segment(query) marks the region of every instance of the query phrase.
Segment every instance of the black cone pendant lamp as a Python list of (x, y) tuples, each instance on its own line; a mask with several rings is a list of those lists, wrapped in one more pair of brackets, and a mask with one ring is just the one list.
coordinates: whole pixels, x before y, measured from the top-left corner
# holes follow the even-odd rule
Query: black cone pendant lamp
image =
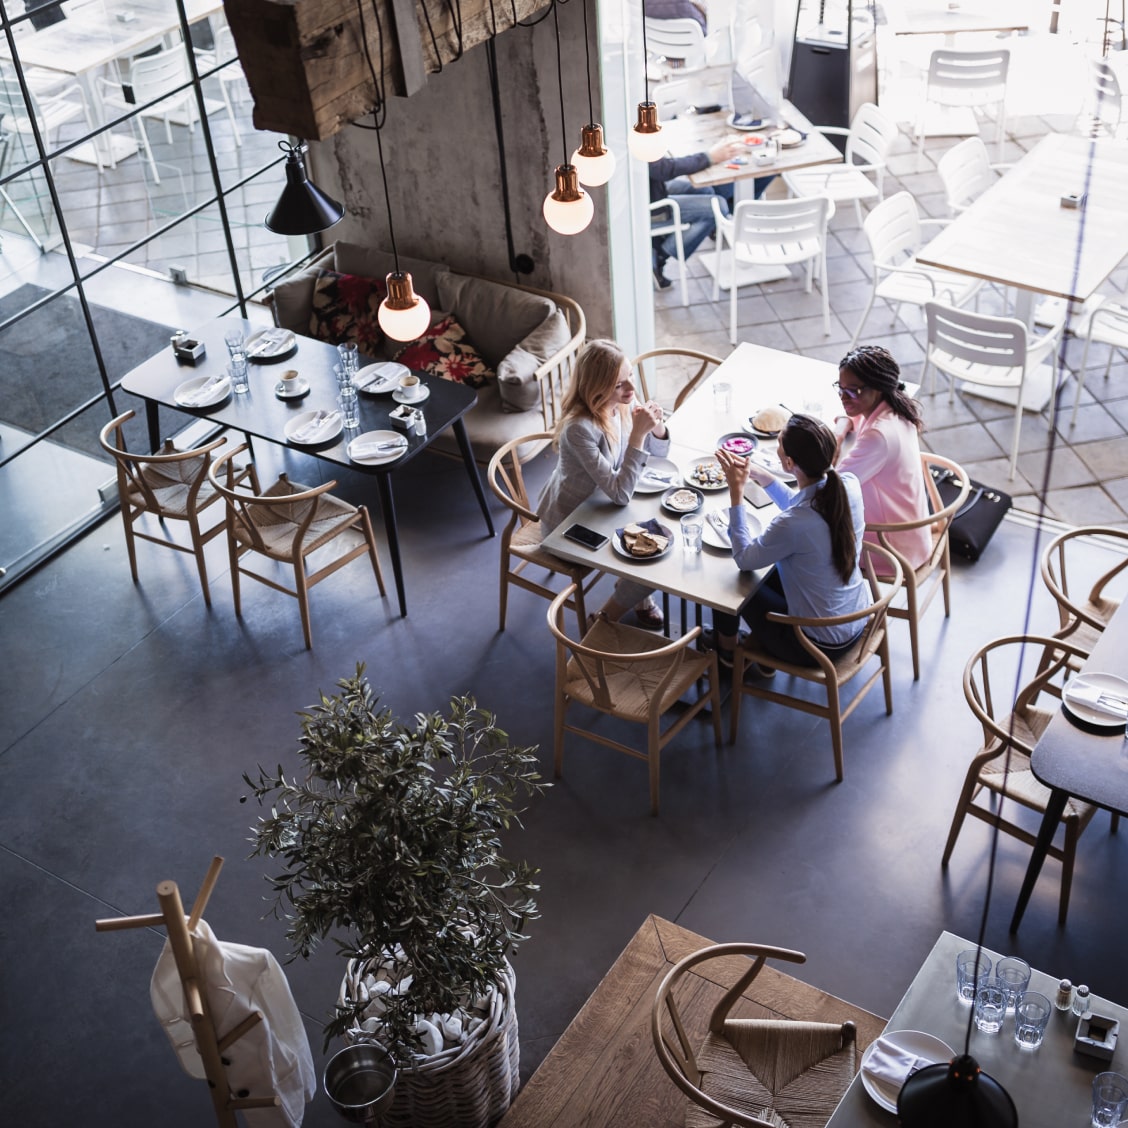
[(343, 218), (344, 212), (342, 205), (324, 193), (308, 180), (303, 160), (307, 148), (304, 142), (292, 143), (280, 140), (278, 147), (288, 154), (285, 166), (286, 184), (277, 202), (265, 220), (265, 226), (273, 232), (284, 235), (307, 235), (316, 233), (333, 226)]
[(1017, 1110), (1009, 1094), (997, 1081), (982, 1071), (974, 1058), (965, 1051), (948, 1063), (938, 1063), (922, 1068), (910, 1077), (902, 1087), (898, 1098), (897, 1111), (903, 1128), (1016, 1128), (1018, 1121)]

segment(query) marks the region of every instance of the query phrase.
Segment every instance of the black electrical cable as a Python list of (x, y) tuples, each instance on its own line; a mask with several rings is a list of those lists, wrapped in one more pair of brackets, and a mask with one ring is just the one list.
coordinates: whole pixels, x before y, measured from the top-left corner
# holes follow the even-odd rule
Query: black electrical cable
[(588, 17), (588, 0), (582, 0), (583, 6), (584, 32), (585, 60), (585, 73), (587, 85), (589, 108), (588, 124), (595, 124), (595, 119), (593, 105), (589, 40)]
[(430, 15), (427, 9), (425, 0), (419, 0), (419, 6), (422, 10), (423, 14), (436, 58), (437, 66), (436, 73), (442, 73), (443, 69), (443, 62), (439, 46), (433, 27)]
[(649, 72), (648, 61), (649, 57), (647, 37), (645, 9), (645, 0), (642, 0), (643, 32), (643, 53), (644, 75), (645, 100), (648, 104), (651, 100), (649, 90)]
[(554, 20), (556, 47), (558, 84), (560, 107), (563, 151), (564, 155), (563, 164), (568, 165), (569, 159), (565, 119), (562, 73), (562, 62), (557, 7), (559, 0), (553, 0), (552, 8)]
[(486, 53), (496, 136), (498, 148), (501, 196), (505, 225), (509, 267), (518, 282), (520, 274), (531, 274), (535, 264), (528, 255), (515, 253), (509, 184), (506, 161), (503, 125), (495, 41), (491, 39), (486, 42)]

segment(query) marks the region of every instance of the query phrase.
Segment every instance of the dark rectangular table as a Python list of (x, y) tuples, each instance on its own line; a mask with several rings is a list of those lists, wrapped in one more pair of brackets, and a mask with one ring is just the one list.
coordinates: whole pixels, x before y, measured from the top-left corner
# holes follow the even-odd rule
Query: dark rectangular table
[[(1128, 744), (1123, 733), (1099, 734), (1082, 730), (1059, 710), (1035, 746), (1031, 760), (1032, 772), (1052, 793), (1043, 818), (1010, 926), (1012, 933), (1018, 928), (1067, 801), (1071, 796), (1128, 817)], [(1124, 603), (1115, 613), (1098, 640), (1082, 670), (1090, 672), (1106, 672), (1128, 678), (1128, 603)]]
[[(188, 379), (222, 373), (229, 362), (223, 334), (237, 325), (251, 332), (249, 323), (235, 316), (213, 320), (190, 334), (205, 344), (206, 354), (195, 366), (176, 359), (170, 346), (132, 370), (122, 379), (122, 389), (145, 400), (150, 444), (154, 451), (160, 448), (158, 405), (165, 405), (194, 416), (204, 417), (252, 437), (284, 445), (337, 465), (375, 477), (402, 616), (407, 610), (391, 476), (429, 446), (437, 434), (451, 427), (491, 537), (495, 530), (463, 417), (477, 402), (474, 390), (463, 385), (431, 376), (423, 376), (431, 394), (421, 406), (428, 425), (426, 436), (409, 435), (407, 452), (393, 462), (375, 467), (352, 462), (346, 452), (351, 433), (343, 432), (332, 441), (314, 446), (287, 443), (284, 426), (302, 411), (335, 408), (337, 391), (334, 367), (340, 360), (335, 346), (299, 334), (297, 352), (284, 361), (249, 364), (250, 392), (233, 395), (214, 407), (188, 408), (175, 403), (175, 388)], [(360, 432), (378, 429), (394, 429), (388, 415), (397, 405), (389, 395), (372, 396), (360, 394), (360, 398)], [(295, 368), (310, 385), (310, 393), (299, 400), (281, 400), (273, 392), (282, 371)]]

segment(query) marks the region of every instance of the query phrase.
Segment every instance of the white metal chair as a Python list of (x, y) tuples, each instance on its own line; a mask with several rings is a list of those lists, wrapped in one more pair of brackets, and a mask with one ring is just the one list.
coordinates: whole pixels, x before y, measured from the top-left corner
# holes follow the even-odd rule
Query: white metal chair
[(930, 300), (939, 299), (955, 306), (963, 305), (977, 294), (983, 282), (971, 276), (919, 264), (914, 257), (924, 242), (922, 228), (925, 224), (942, 225), (944, 221), (921, 220), (915, 200), (908, 192), (902, 191), (876, 205), (864, 221), (863, 228), (873, 260), (873, 288), (849, 347), (854, 348), (878, 296), (891, 305), (895, 316), (901, 302), (920, 306)]
[(962, 212), (997, 180), (996, 171), (1003, 166), (991, 164), (987, 150), (981, 138), (977, 136), (965, 139), (946, 152), (939, 160), (937, 170), (945, 190), (946, 201), (953, 217)]
[[(650, 203), (651, 223), (651, 238), (661, 238), (672, 234), (675, 240), (676, 256), (679, 272), (679, 281), (683, 306), (688, 306), (687, 278), (683, 239), (683, 233), (688, 230), (690, 225), (682, 222), (680, 207), (677, 201), (670, 197)], [(668, 220), (664, 217), (656, 219), (663, 212), (668, 212)]]
[[(927, 330), (927, 349), (921, 384), (931, 367), (937, 369), (948, 377), (950, 402), (954, 398), (955, 380), (989, 389), (1011, 389), (1016, 398), (1009, 478), (1015, 475), (1022, 414), (1028, 379), (1036, 367), (1049, 357), (1061, 333), (1063, 324), (1060, 320), (1043, 335), (1031, 338), (1024, 323), (1018, 319), (990, 316), (952, 307), (937, 301), (929, 301), (924, 305)], [(1052, 387), (1050, 427), (1054, 426), (1056, 389)]]
[(713, 204), (717, 232), (713, 298), (718, 300), (726, 243), (730, 284), (730, 342), (737, 344), (737, 298), (740, 266), (784, 266), (806, 262), (806, 292), (810, 292), (815, 278), (819, 281), (822, 299), (824, 331), (829, 336), (830, 328), (826, 256), (827, 225), (836, 207), (828, 196), (817, 195), (808, 198), (773, 200), (740, 200), (730, 218), (722, 214), (719, 198), (714, 197)]
[[(5, 70), (0, 76), (0, 115), (5, 133), (18, 135), (21, 139), (34, 137), (33, 120), (44, 138), (64, 125), (81, 117), (91, 132), (95, 127), (86, 94), (78, 82), (67, 82), (54, 87), (53, 92), (37, 94), (34, 88), (29, 86), (30, 101), (25, 101), (18, 80), (12, 72)], [(95, 153), (98, 170), (102, 170), (101, 153), (95, 144)]]
[[(1109, 378), (1113, 357), (1117, 350), (1128, 351), (1128, 307), (1106, 301), (1097, 307), (1089, 317), (1080, 369), (1077, 374), (1077, 385), (1069, 427), (1075, 426), (1078, 407), (1085, 380), (1087, 362), (1091, 345), (1096, 343), (1110, 346), (1107, 364), (1104, 373), (1105, 381)], [(1077, 326), (1073, 332), (1078, 333), (1081, 327)]]
[(1008, 49), (997, 48), (985, 51), (960, 51), (940, 48), (931, 54), (925, 92), (916, 127), (918, 154), (923, 152), (928, 106), (940, 106), (942, 110), (959, 109), (983, 110), (994, 105), (996, 114), (996, 140), (1000, 160), (1005, 140), (1005, 96), (1010, 54)]
[(681, 74), (703, 70), (707, 64), (705, 33), (697, 21), (690, 18), (662, 19), (645, 18), (645, 26), (648, 48), (652, 55), (660, 56), (664, 61), (664, 66)]
[[(201, 68), (223, 67), (214, 75), (220, 84), (222, 93), (230, 114), (228, 87), (235, 87), (235, 101), (241, 102), (246, 83), (244, 72), (240, 63), (236, 62), (238, 56), (233, 34), (230, 27), (225, 24), (214, 31), (214, 48), (210, 51), (196, 51)], [(236, 128), (235, 132), (238, 139), (239, 134)]]
[(837, 204), (853, 201), (859, 224), (863, 222), (861, 200), (883, 199), (885, 169), (889, 152), (898, 135), (898, 125), (872, 103), (864, 103), (857, 111), (848, 129), (826, 126), (816, 126), (822, 134), (846, 136), (844, 165), (821, 166), (784, 173), (784, 181), (792, 196), (805, 198), (825, 194)]
[(688, 76), (686, 95), (689, 103), (700, 105), (717, 103), (732, 106), (732, 57), (726, 29), (720, 34), (707, 37), (696, 20), (688, 18), (665, 19), (647, 18), (645, 22), (648, 48), (653, 59), (648, 68), (657, 81)]
[(1108, 62), (1102, 59), (1092, 59), (1090, 63), (1090, 83), (1080, 121), (1080, 129), (1086, 136), (1095, 137), (1105, 134), (1116, 137), (1121, 126), (1123, 107), (1123, 92), (1116, 71)]

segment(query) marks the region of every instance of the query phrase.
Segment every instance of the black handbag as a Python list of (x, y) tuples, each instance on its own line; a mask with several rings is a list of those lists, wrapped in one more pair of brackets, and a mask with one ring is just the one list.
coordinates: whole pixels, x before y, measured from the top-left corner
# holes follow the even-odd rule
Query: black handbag
[[(970, 479), (970, 492), (964, 504), (956, 514), (949, 529), (949, 539), (952, 552), (971, 561), (978, 560), (1012, 504), (1012, 499), (1008, 494)], [(933, 466), (931, 473), (945, 507), (957, 497), (962, 487), (958, 477), (949, 470)]]

